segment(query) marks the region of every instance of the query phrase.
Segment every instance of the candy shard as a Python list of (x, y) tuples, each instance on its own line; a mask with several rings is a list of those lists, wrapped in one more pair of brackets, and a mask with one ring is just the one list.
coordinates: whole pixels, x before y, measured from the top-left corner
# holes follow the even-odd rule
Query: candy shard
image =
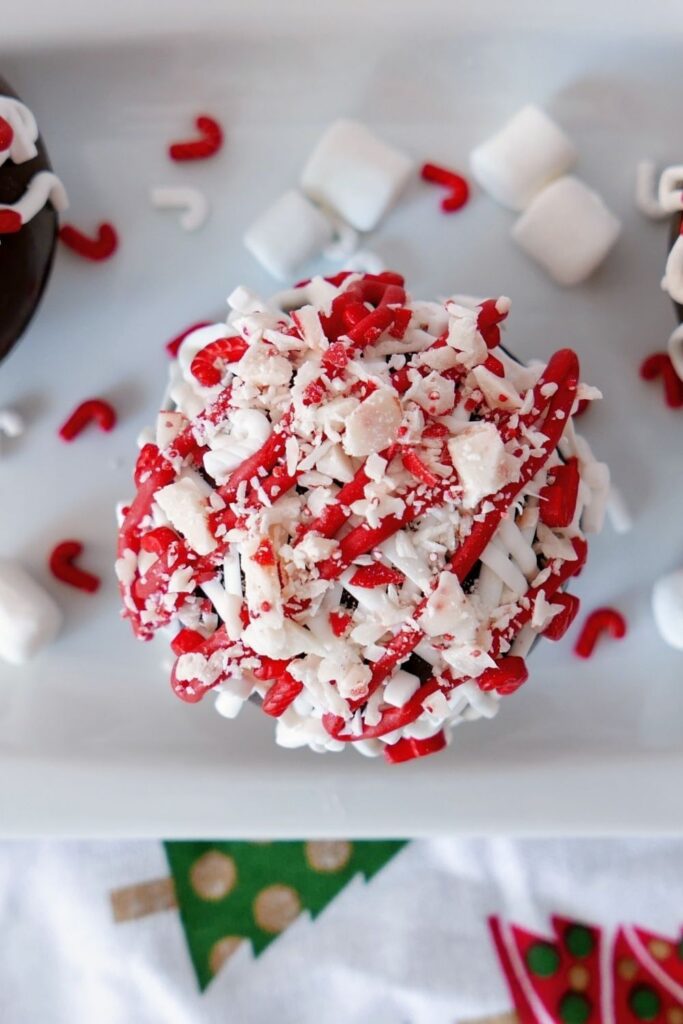
[(414, 168), (414, 163), (410, 158), (379, 139), (363, 124), (349, 120), (339, 120), (330, 126), (319, 141), (304, 168), (301, 178), (301, 188), (312, 200), (328, 207), (359, 231), (369, 231), (374, 229), (399, 196)]
[(511, 118), (498, 133), (480, 145), (472, 152), (470, 160), (472, 172), (479, 185), (501, 204), (517, 211), (524, 210), (545, 186), (568, 171), (576, 162), (577, 154), (573, 144), (564, 132), (544, 111), (533, 105), (527, 105)]
[(575, 177), (569, 176), (557, 179), (537, 195), (512, 228), (512, 237), (528, 255), (538, 263), (557, 284), (569, 287), (579, 284), (591, 275), (604, 260), (620, 234), (621, 224), (604, 203), (600, 196)]
[(30, 576), (18, 561), (0, 558), (0, 658), (12, 664), (21, 665), (55, 639), (61, 627), (62, 617), (60, 610), (49, 594)]

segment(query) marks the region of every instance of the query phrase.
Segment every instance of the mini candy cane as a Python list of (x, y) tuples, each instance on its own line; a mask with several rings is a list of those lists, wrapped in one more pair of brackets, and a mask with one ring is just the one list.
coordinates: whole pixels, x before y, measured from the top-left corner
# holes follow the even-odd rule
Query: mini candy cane
[(49, 560), (50, 571), (59, 580), (75, 588), (90, 593), (96, 592), (100, 585), (100, 578), (78, 567), (74, 563), (82, 552), (83, 546), (81, 542), (73, 540), (67, 540), (56, 545), (51, 554)]
[(422, 166), (421, 173), (422, 179), (428, 182), (438, 184), (447, 188), (449, 193), (441, 202), (441, 209), (445, 212), (453, 212), (463, 207), (468, 201), (470, 192), (468, 183), (465, 178), (456, 172), (438, 166), (430, 163), (426, 163)]
[(583, 658), (589, 658), (592, 654), (600, 636), (606, 632), (616, 639), (621, 639), (626, 635), (627, 625), (624, 616), (614, 608), (605, 607), (597, 609), (590, 613), (585, 621), (574, 649), (576, 654)]
[(20, 230), (22, 226), (30, 221), (41, 210), (49, 200), (58, 212), (63, 212), (68, 206), (68, 200), (66, 192), (61, 182), (52, 172), (44, 171), (38, 173), (32, 180), (21, 198), (17, 202), (0, 206), (0, 233), (13, 233)]
[(201, 136), (197, 139), (173, 143), (169, 147), (168, 152), (171, 159), (177, 162), (193, 161), (207, 159), (214, 155), (221, 149), (223, 142), (223, 131), (218, 121), (208, 115), (200, 115), (195, 120), (195, 125)]
[(11, 439), (19, 437), (24, 431), (25, 426), (24, 421), (20, 414), (14, 410), (9, 409), (0, 409), (0, 433)]
[(116, 423), (116, 413), (113, 407), (107, 402), (101, 399), (90, 399), (80, 403), (58, 430), (63, 440), (70, 442), (77, 436), (92, 422), (96, 422), (100, 429), (106, 432), (111, 431)]
[(660, 176), (658, 196), (660, 206), (667, 213), (674, 213), (683, 209), (683, 165), (673, 165), (665, 169)]
[(610, 485), (606, 507), (607, 514), (614, 531), (620, 534), (624, 534), (630, 531), (633, 527), (633, 519), (621, 491), (613, 485)]
[(644, 159), (637, 164), (636, 174), (635, 202), (638, 209), (646, 216), (652, 219), (660, 220), (668, 216), (668, 212), (660, 203), (656, 187), (656, 163), (649, 159)]
[(94, 238), (85, 234), (73, 225), (65, 224), (60, 228), (59, 235), (60, 241), (68, 248), (78, 255), (93, 262), (103, 261), (111, 257), (118, 247), (118, 236), (113, 226), (106, 221), (98, 225), (97, 233)]
[(640, 377), (648, 382), (661, 376), (663, 380), (666, 404), (671, 408), (678, 408), (683, 406), (683, 382), (677, 374), (672, 361), (668, 354), (664, 352), (650, 354), (642, 363), (640, 369)]
[(664, 276), (661, 283), (662, 289), (677, 303), (683, 302), (683, 235), (679, 235), (674, 244), (671, 248), (667, 259)]
[(189, 232), (199, 229), (204, 223), (207, 217), (209, 208), (208, 202), (203, 193), (196, 188), (187, 186), (167, 187), (152, 187), (149, 194), (152, 205), (158, 209), (176, 209), (182, 211), (179, 220), (183, 229)]

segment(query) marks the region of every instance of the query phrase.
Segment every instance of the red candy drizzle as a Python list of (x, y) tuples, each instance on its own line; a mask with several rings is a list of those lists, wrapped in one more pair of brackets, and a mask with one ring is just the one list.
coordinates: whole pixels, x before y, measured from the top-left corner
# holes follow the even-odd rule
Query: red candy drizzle
[(209, 158), (217, 153), (223, 145), (223, 131), (218, 121), (208, 115), (200, 115), (195, 120), (195, 126), (199, 134), (199, 138), (173, 143), (169, 146), (168, 152), (171, 159), (177, 162), (197, 161)]
[(89, 424), (94, 423), (103, 431), (108, 432), (112, 430), (117, 421), (116, 412), (111, 404), (101, 399), (89, 399), (77, 406), (60, 428), (59, 433), (63, 440), (69, 442), (75, 439)]
[(100, 579), (93, 574), (76, 566), (74, 561), (82, 554), (83, 546), (81, 542), (74, 540), (66, 540), (58, 544), (51, 553), (49, 560), (50, 571), (59, 580), (74, 588), (82, 590), (88, 593), (94, 593), (99, 589)]
[(625, 618), (618, 610), (608, 607), (595, 609), (589, 614), (584, 623), (574, 649), (576, 654), (583, 658), (589, 658), (593, 653), (599, 638), (606, 633), (616, 639), (622, 639), (627, 634), (627, 624)]
[(118, 236), (114, 226), (107, 222), (103, 222), (98, 226), (97, 234), (94, 238), (85, 234), (73, 225), (65, 224), (60, 227), (59, 232), (60, 241), (73, 252), (86, 259), (95, 262), (100, 262), (108, 259), (114, 254), (118, 247)]

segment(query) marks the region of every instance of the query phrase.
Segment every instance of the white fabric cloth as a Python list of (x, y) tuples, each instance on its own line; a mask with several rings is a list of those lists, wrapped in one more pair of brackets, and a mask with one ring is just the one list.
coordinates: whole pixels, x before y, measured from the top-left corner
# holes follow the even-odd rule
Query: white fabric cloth
[(485, 918), (493, 912), (548, 934), (550, 914), (557, 913), (605, 925), (628, 921), (675, 938), (683, 922), (683, 840), (465, 840), (445, 839), (412, 843), (367, 884), (355, 880), (314, 922), (303, 916), (255, 961), (246, 948), (239, 951), (202, 995), (198, 991), (177, 911), (167, 911), (126, 923), (113, 923), (109, 891), (169, 874), (161, 845), (150, 842), (22, 842), (0, 844), (0, 923), (4, 939), (0, 961), (1, 1018), (4, 1024), (92, 1024), (212, 1024), (216, 1022), (253, 1024), (461, 1024), (513, 1008), (490, 939)]

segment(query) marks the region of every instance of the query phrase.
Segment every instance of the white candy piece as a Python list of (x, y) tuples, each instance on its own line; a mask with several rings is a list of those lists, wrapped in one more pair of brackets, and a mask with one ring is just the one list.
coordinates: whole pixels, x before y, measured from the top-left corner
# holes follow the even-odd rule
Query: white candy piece
[(49, 594), (30, 576), (18, 561), (0, 558), (0, 658), (14, 665), (21, 665), (56, 638), (61, 626), (62, 618), (60, 610)]
[(199, 229), (204, 223), (208, 215), (209, 209), (208, 201), (203, 193), (197, 188), (186, 186), (179, 186), (175, 187), (155, 187), (150, 190), (150, 200), (153, 206), (158, 209), (171, 209), (180, 211), (179, 223), (183, 229), (189, 232)]
[(267, 209), (248, 229), (244, 237), (244, 243), (249, 252), (278, 280), (287, 280), (306, 263), (318, 256), (331, 243), (335, 236), (334, 225), (326, 215), (297, 190), (289, 190)]
[(22, 435), (25, 428), (23, 417), (13, 409), (7, 408), (5, 409), (0, 409), (0, 434), (4, 434), (8, 438), (14, 439)]
[(556, 181), (540, 192), (513, 226), (512, 237), (525, 252), (534, 260), (559, 284), (565, 286), (577, 285), (591, 275), (603, 261), (616, 241), (621, 229), (621, 224), (604, 203), (600, 196), (575, 177), (567, 176)]
[(668, 211), (660, 205), (656, 187), (656, 164), (651, 159), (644, 159), (639, 162), (636, 168), (635, 202), (638, 209), (646, 216), (652, 219), (659, 220), (668, 216)]
[(669, 354), (675, 370), (680, 379), (683, 380), (683, 324), (680, 324), (672, 333), (669, 338), (668, 345)]
[(652, 594), (652, 608), (655, 620), (659, 633), (666, 643), (677, 650), (683, 650), (683, 568), (664, 576), (655, 583)]
[(665, 169), (660, 176), (658, 192), (658, 198), (661, 208), (668, 213), (678, 212), (683, 209), (683, 165), (673, 165)]
[(319, 141), (302, 172), (301, 186), (309, 197), (332, 210), (359, 231), (368, 231), (374, 229), (401, 193), (414, 167), (413, 160), (376, 137), (364, 124), (349, 120), (339, 120), (330, 127)]
[(479, 185), (502, 205), (517, 211), (524, 210), (533, 199), (547, 184), (566, 173), (576, 162), (577, 154), (572, 142), (562, 130), (544, 111), (533, 105), (527, 105), (511, 118), (498, 133), (480, 145), (472, 152), (470, 160), (472, 173)]

